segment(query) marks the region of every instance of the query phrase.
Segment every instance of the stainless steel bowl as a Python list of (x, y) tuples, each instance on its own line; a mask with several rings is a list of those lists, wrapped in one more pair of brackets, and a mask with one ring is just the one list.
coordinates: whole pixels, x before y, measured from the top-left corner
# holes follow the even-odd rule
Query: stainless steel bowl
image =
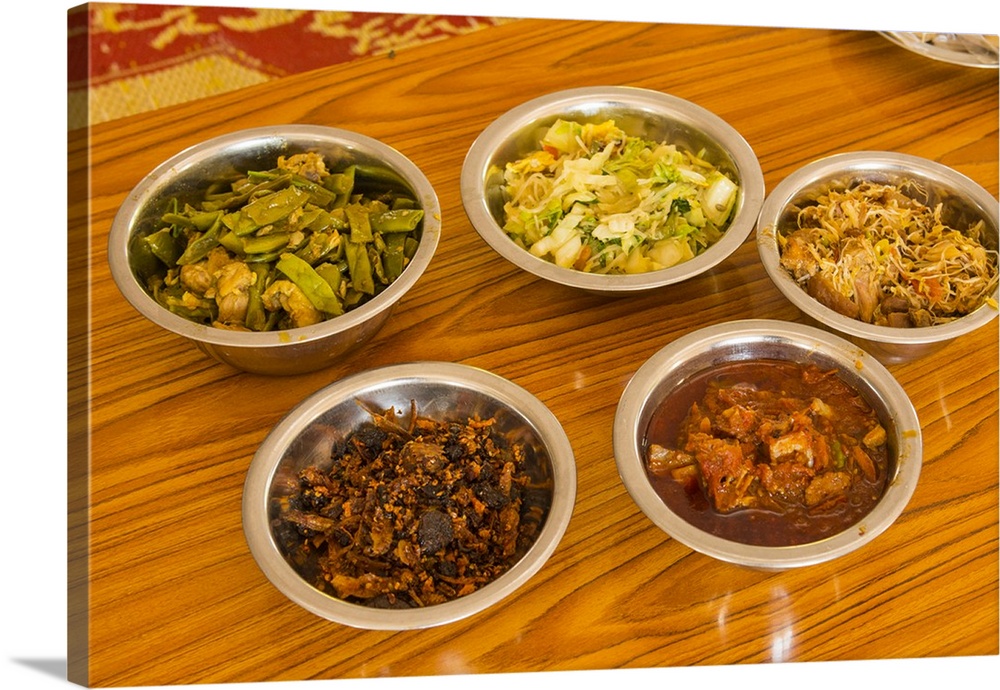
[[(846, 337), (886, 363), (907, 361), (935, 352), (952, 340), (986, 325), (997, 316), (997, 308), (986, 304), (966, 316), (945, 324), (918, 328), (898, 328), (868, 324), (840, 314), (813, 299), (779, 263), (780, 257), (776, 228), (784, 222), (790, 207), (812, 198), (835, 183), (839, 186), (859, 179), (896, 184), (904, 180), (912, 180), (922, 184), (930, 198), (944, 203), (947, 213), (970, 220), (983, 219), (985, 223), (985, 245), (995, 251), (998, 247), (998, 203), (988, 192), (969, 178), (946, 166), (923, 158), (892, 152), (863, 151), (833, 155), (810, 163), (785, 178), (767, 197), (761, 209), (757, 226), (756, 242), (763, 266), (776, 287), (813, 323)], [(1000, 299), (1000, 292), (993, 290), (993, 301)]]
[[(462, 619), (492, 606), (519, 588), (543, 566), (564, 534), (572, 514), (576, 491), (576, 469), (573, 451), (559, 422), (543, 403), (521, 387), (495, 374), (467, 365), (439, 362), (417, 362), (387, 366), (355, 374), (335, 382), (306, 399), (275, 426), (252, 458), (245, 483), (242, 506), (244, 532), (253, 557), (269, 580), (290, 600), (321, 617), (357, 628), (395, 630), (426, 628)], [(402, 610), (376, 609), (343, 601), (316, 589), (287, 562), (277, 543), (271, 525), (278, 500), (297, 484), (297, 471), (316, 460), (307, 440), (316, 425), (330, 426), (346, 434), (371, 417), (357, 402), (361, 401), (369, 410), (394, 408), (405, 414), (414, 400), (419, 414), (441, 420), (464, 422), (469, 416), (496, 417), (496, 430), (530, 449), (531, 472), (552, 482), (551, 503), (538, 538), (522, 559), (495, 581), (464, 597), (437, 605)]]
[[(477, 232), (498, 254), (515, 265), (543, 279), (595, 293), (613, 296), (642, 292), (686, 280), (711, 269), (738, 249), (753, 229), (765, 193), (761, 167), (751, 147), (736, 130), (718, 116), (694, 103), (660, 92), (632, 87), (607, 86), (570, 89), (533, 99), (501, 115), (483, 131), (470, 148), (461, 172), (461, 192), (465, 211)], [(741, 188), (732, 219), (722, 239), (699, 256), (672, 267), (647, 273), (628, 275), (599, 275), (561, 267), (532, 255), (514, 243), (503, 230), (504, 214), (503, 170), (506, 164), (537, 149), (540, 136), (558, 118), (597, 123), (611, 118), (629, 135), (673, 143), (689, 150), (706, 149), (705, 158), (733, 176)]]
[[(891, 374), (872, 356), (838, 336), (810, 326), (773, 320), (744, 320), (711, 326), (681, 337), (658, 351), (637, 370), (622, 395), (616, 413), (613, 432), (614, 455), (622, 482), (642, 512), (665, 533), (692, 549), (725, 562), (762, 570), (781, 570), (829, 561), (865, 546), (888, 528), (904, 510), (916, 486), (922, 464), (922, 436), (917, 414), (906, 394)], [(748, 545), (724, 539), (698, 529), (674, 513), (653, 489), (645, 470), (645, 436), (653, 414), (672, 391), (693, 376), (727, 362), (772, 359), (816, 364), (825, 369), (836, 368), (847, 382), (861, 392), (883, 420), (893, 458), (889, 483), (879, 503), (860, 523), (840, 533), (818, 541), (795, 546), (777, 547)]]
[[(440, 235), (440, 208), (434, 189), (420, 170), (400, 152), (370, 137), (340, 129), (309, 125), (281, 125), (238, 131), (199, 143), (173, 156), (144, 177), (123, 202), (113, 222), (109, 235), (108, 260), (114, 281), (125, 298), (141, 314), (157, 325), (191, 341), (207, 354), (238, 369), (261, 374), (289, 374), (307, 372), (326, 367), (372, 338), (389, 318), (395, 305), (420, 278), (436, 251)], [(274, 166), (279, 155), (313, 151), (323, 154), (332, 170), (356, 163), (384, 166), (400, 176), (425, 211), (418, 248), (408, 267), (386, 290), (361, 307), (316, 325), (278, 332), (237, 332), (194, 323), (163, 308), (146, 292), (136, 273), (131, 243), (152, 231), (171, 198), (193, 198), (203, 191), (210, 180)]]

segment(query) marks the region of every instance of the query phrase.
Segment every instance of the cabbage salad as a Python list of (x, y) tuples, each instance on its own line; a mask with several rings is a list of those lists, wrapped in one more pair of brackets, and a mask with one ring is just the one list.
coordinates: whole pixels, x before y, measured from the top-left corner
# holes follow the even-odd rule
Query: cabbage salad
[(545, 132), (540, 149), (505, 166), (505, 232), (532, 254), (561, 266), (592, 273), (631, 274), (663, 269), (693, 258), (718, 240), (725, 230), (737, 199), (738, 185), (712, 164), (703, 159), (704, 151), (694, 153), (665, 142), (658, 143), (628, 135), (611, 120), (592, 125), (559, 119)]

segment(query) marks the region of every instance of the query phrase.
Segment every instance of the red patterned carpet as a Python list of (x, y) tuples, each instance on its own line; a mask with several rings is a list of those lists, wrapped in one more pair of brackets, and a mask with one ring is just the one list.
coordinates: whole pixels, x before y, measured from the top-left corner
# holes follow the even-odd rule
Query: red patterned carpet
[(486, 17), (248, 8), (203, 7), (91, 2), (68, 11), (69, 44), (68, 55), (69, 119), (71, 128), (102, 122), (244, 87), (279, 77), (367, 56), (384, 54), (452, 36), (472, 32), (513, 20)]

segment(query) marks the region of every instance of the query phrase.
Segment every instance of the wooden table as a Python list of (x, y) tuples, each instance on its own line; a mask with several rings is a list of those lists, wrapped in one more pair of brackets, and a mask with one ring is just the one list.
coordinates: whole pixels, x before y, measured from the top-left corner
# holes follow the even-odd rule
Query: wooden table
[[(602, 298), (542, 282), (500, 260), (472, 229), (461, 206), (458, 177), (467, 148), (491, 120), (524, 100), (571, 86), (619, 84), (659, 89), (717, 112), (745, 136), (760, 158), (768, 191), (799, 166), (826, 154), (863, 149), (893, 150), (923, 156), (954, 167), (998, 195), (998, 88), (996, 72), (934, 62), (901, 49), (873, 32), (525, 20), (405, 52), (305, 74), (105, 125), (71, 133), (70, 339), (70, 678), (96, 686), (319, 679), (998, 654), (998, 334), (994, 325), (954, 342), (934, 358), (889, 366), (917, 407), (924, 435), (924, 467), (916, 492), (898, 522), (866, 548), (828, 564), (782, 573), (762, 573), (714, 561), (668, 538), (637, 509), (618, 478), (610, 432), (617, 401), (630, 377), (649, 356), (677, 337), (706, 325), (747, 317), (799, 321), (802, 317), (767, 280), (751, 239), (712, 273), (659, 293), (627, 300)], [(320, 619), (288, 601), (261, 575), (244, 541), (240, 515), (241, 489), (252, 454), (278, 419), (307, 395), (354, 370), (418, 359), (440, 359), (480, 366), (515, 381), (539, 397), (562, 422), (576, 453), (579, 495), (568, 531), (550, 560), (530, 582), (497, 607), (463, 621), (419, 632), (363, 632)], [(155, 165), (188, 145), (232, 130), (277, 123), (312, 123), (353, 129), (392, 144), (421, 167), (437, 190), (443, 212), (443, 238), (429, 269), (371, 345), (338, 366), (308, 375), (270, 378), (233, 371), (140, 317), (122, 298), (110, 278), (105, 252), (110, 221), (131, 187)]]

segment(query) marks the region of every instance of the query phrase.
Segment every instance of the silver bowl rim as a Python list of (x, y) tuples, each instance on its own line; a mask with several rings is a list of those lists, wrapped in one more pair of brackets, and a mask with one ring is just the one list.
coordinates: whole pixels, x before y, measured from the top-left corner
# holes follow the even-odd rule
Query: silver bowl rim
[[(768, 319), (747, 319), (705, 327), (680, 337), (658, 351), (637, 370), (625, 388), (616, 411), (613, 430), (614, 453), (620, 477), (628, 492), (644, 514), (669, 536), (692, 549), (721, 561), (762, 570), (781, 570), (817, 564), (836, 558), (862, 547), (886, 530), (904, 510), (916, 487), (922, 464), (922, 434), (917, 413), (905, 391), (886, 368), (863, 350), (834, 334), (807, 325)], [(638, 428), (641, 412), (649, 395), (663, 379), (690, 357), (727, 344), (747, 345), (761, 341), (780, 344), (805, 353), (819, 350), (843, 360), (855, 362), (855, 371), (882, 395), (892, 400), (895, 423), (900, 437), (896, 473), (879, 503), (859, 524), (822, 540), (796, 546), (772, 547), (742, 544), (709, 534), (690, 524), (671, 511), (652, 487), (646, 475), (641, 448), (645, 428)]]
[[(466, 213), (477, 232), (498, 254), (513, 264), (539, 277), (554, 283), (600, 293), (630, 293), (678, 283), (705, 272), (724, 260), (740, 247), (753, 229), (764, 197), (763, 173), (757, 156), (742, 135), (718, 115), (692, 102), (663, 92), (633, 86), (594, 86), (562, 90), (529, 100), (505, 112), (487, 126), (475, 140), (466, 155), (460, 178), (461, 196)], [(561, 267), (531, 254), (516, 245), (495, 221), (486, 205), (482, 187), (494, 149), (512, 132), (517, 132), (540, 118), (553, 117), (565, 111), (592, 105), (598, 103), (619, 103), (648, 110), (673, 113), (685, 122), (695, 125), (728, 152), (739, 169), (742, 200), (737, 215), (721, 239), (697, 257), (672, 267), (640, 274), (616, 275), (593, 274)]]
[[(239, 130), (211, 138), (188, 147), (167, 159), (142, 178), (119, 207), (109, 232), (108, 259), (113, 279), (123, 296), (139, 313), (167, 330), (195, 341), (234, 348), (276, 348), (323, 339), (352, 329), (392, 308), (423, 274), (435, 254), (441, 232), (441, 212), (436, 193), (426, 176), (410, 159), (394, 148), (374, 138), (349, 130), (326, 126), (293, 124), (266, 126)], [(132, 273), (128, 258), (132, 229), (146, 201), (157, 194), (176, 171), (185, 169), (192, 159), (207, 158), (234, 147), (248, 147), (256, 142), (307, 141), (311, 139), (329, 141), (376, 156), (408, 182), (425, 212), (419, 244), (413, 258), (401, 275), (381, 293), (363, 305), (344, 314), (310, 326), (271, 332), (251, 332), (227, 330), (190, 321), (163, 308), (148, 294)]]
[[(780, 265), (775, 226), (783, 210), (804, 187), (840, 174), (888, 171), (899, 173), (910, 171), (937, 180), (962, 193), (979, 208), (998, 230), (998, 202), (982, 187), (972, 179), (950, 167), (928, 159), (904, 153), (881, 151), (858, 151), (830, 155), (808, 163), (783, 179), (766, 198), (759, 214), (756, 233), (756, 242), (761, 262), (775, 286), (800, 310), (824, 324), (850, 336), (881, 343), (904, 345), (920, 345), (946, 341), (975, 330), (997, 317), (997, 310), (986, 303), (970, 314), (950, 322), (934, 326), (903, 329), (866, 323), (843, 315), (823, 305), (808, 295)], [(1000, 285), (991, 297), (1000, 303)]]
[[(575, 458), (571, 444), (561, 424), (545, 404), (521, 386), (496, 374), (470, 365), (435, 361), (414, 361), (370, 369), (342, 378), (312, 394), (285, 415), (266, 437), (251, 461), (245, 481), (242, 499), (242, 519), (245, 538), (255, 561), (268, 579), (289, 599), (318, 616), (356, 628), (378, 630), (402, 630), (428, 628), (456, 621), (478, 613), (502, 600), (526, 583), (543, 566), (559, 544), (569, 524), (575, 504), (577, 481)], [(380, 389), (407, 381), (426, 381), (477, 391), (516, 411), (531, 424), (548, 449), (556, 488), (546, 521), (535, 542), (523, 558), (490, 584), (464, 597), (441, 604), (418, 609), (393, 610), (369, 608), (339, 600), (312, 587), (289, 565), (275, 545), (268, 520), (268, 496), (275, 473), (285, 450), (298, 434), (332, 406), (374, 389)]]

